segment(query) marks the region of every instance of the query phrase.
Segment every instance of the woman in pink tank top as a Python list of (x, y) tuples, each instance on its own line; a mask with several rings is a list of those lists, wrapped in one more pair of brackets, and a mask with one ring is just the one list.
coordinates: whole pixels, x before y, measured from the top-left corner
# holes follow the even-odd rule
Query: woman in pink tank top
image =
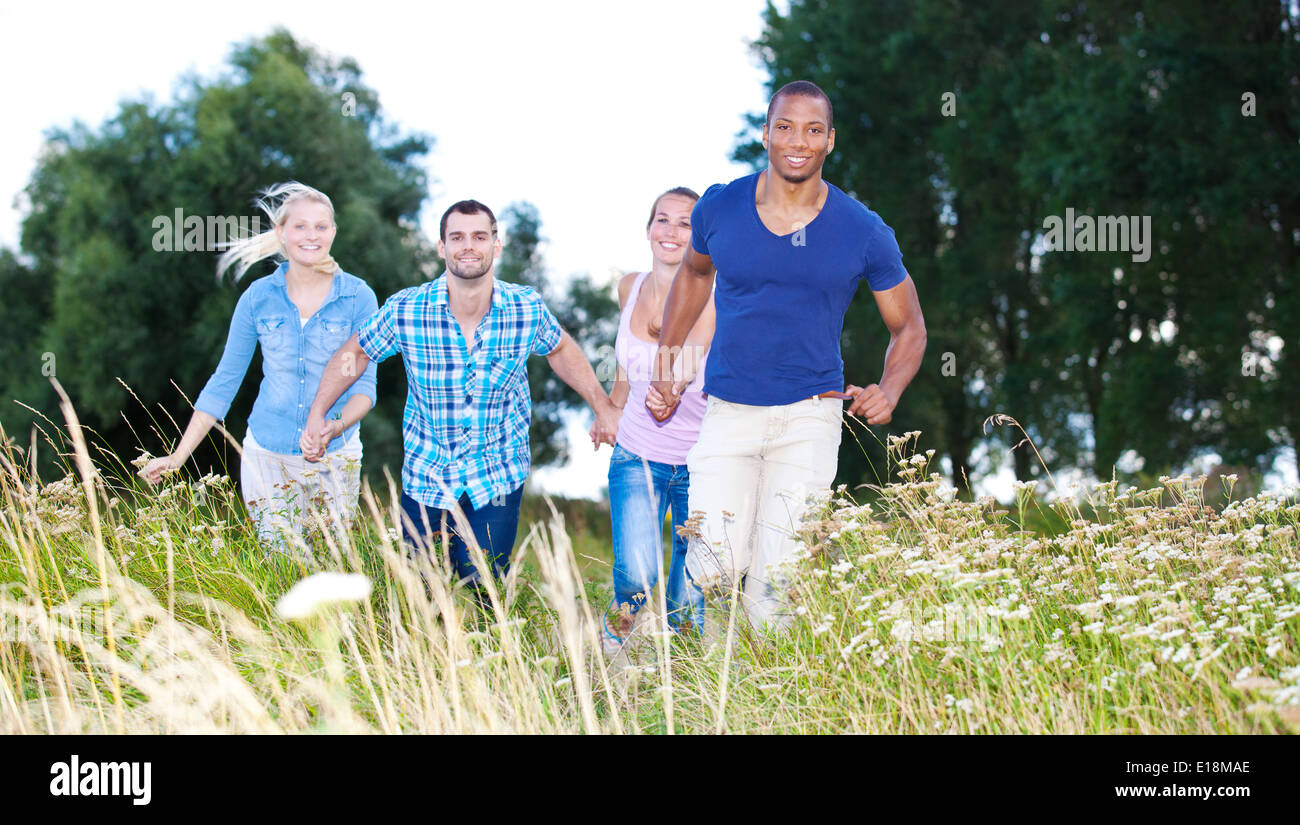
[(705, 361), (716, 323), (712, 298), (673, 363), (674, 378), (687, 383), (680, 405), (666, 421), (656, 421), (644, 404), (650, 381), (658, 377), (658, 338), (663, 318), (664, 302), (690, 240), (690, 214), (699, 195), (680, 186), (657, 197), (646, 229), (653, 261), (651, 271), (626, 275), (619, 284), (620, 324), (615, 347), (619, 370), (609, 398), (623, 410), (609, 470), (609, 490), (614, 552), (613, 601), (605, 621), (604, 648), (612, 656), (622, 647), (635, 624), (636, 614), (650, 597), (664, 567), (662, 528), (667, 511), (672, 511), (672, 554), (665, 581), (665, 601), (670, 625), (679, 631), (701, 626), (703, 618), (703, 595), (689, 580), (685, 566), (686, 540), (677, 534), (689, 516), (687, 453), (696, 442), (707, 403), (702, 391)]

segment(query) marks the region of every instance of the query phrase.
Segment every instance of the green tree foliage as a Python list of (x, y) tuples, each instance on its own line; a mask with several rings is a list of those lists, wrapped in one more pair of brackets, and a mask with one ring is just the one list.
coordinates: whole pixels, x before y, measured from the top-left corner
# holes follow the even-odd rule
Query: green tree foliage
[[(1295, 189), (1297, 122), (1296, 24), (1283, 4), (1227, 3), (1103, 3), (1060, 2), (979, 6), (944, 0), (888, 0), (867, 4), (793, 0), (786, 15), (769, 6), (757, 51), (771, 74), (770, 89), (802, 77), (825, 87), (835, 104), (836, 150), (827, 160), (825, 176), (869, 205), (895, 228), (909, 271), (917, 282), (930, 333), (926, 359), (889, 430), (922, 429), (951, 460), (958, 487), (986, 416), (998, 410), (1018, 417), (1053, 463), (1082, 465), (1108, 478), (1119, 454), (1133, 448), (1152, 467), (1172, 468), (1208, 448), (1235, 462), (1262, 461), (1295, 437), (1295, 389), (1277, 378), (1297, 351), (1296, 250), (1300, 235)], [(1151, 260), (1135, 263), (1130, 252), (1044, 253), (1041, 243), (1045, 217), (1085, 214), (1152, 217)], [(864, 286), (849, 311), (843, 341), (847, 377), (856, 384), (877, 379), (888, 335)], [(848, 438), (841, 454), (841, 481), (872, 479), (859, 446)], [(758, 114), (735, 156), (764, 166), (761, 149), (752, 139), (763, 119)], [(1028, 478), (1039, 470), (1024, 448), (1014, 452), (1018, 477)], [(1243, 92), (1255, 93), (1259, 114), (1243, 117)], [(1254, 375), (1243, 375), (1242, 357), (1252, 349)]]
[[(254, 216), (251, 200), (259, 190), (277, 181), (300, 179), (332, 196), (339, 228), (332, 252), (343, 268), (367, 280), (380, 299), (421, 279), (435, 256), (414, 227), (428, 184), (416, 161), (430, 149), (430, 137), (399, 134), (381, 118), (377, 94), (362, 83), (355, 62), (322, 56), (282, 31), (233, 49), (230, 72), (214, 80), (188, 79), (173, 103), (128, 102), (98, 130), (81, 125), (52, 131), (26, 191), (32, 207), (20, 235), (26, 267), (7, 253), (0, 258), (0, 286), (24, 300), (7, 302), (2, 310), (9, 329), (25, 330), (8, 345), (9, 368), (0, 379), (4, 398), (23, 401), (56, 421), (61, 420), (42, 364), (47, 352), (84, 423), (97, 432), (104, 444), (128, 460), (140, 446), (158, 455), (170, 448), (192, 410), (181, 394), (193, 401), (218, 363), (237, 296), (253, 281), (274, 269), (271, 260), (255, 266), (239, 284), (215, 281), (215, 251), (156, 251), (156, 216)], [(400, 465), (404, 379), (400, 367), (380, 369), (379, 408), (364, 421), (368, 466)], [(260, 360), (255, 358), (225, 424), (238, 439), (257, 391)], [(35, 417), (9, 399), (0, 418), (20, 442)], [(212, 452), (195, 454), (201, 467), (212, 462)], [(227, 465), (234, 458), (219, 446)]]
[[(128, 461), (140, 446), (158, 455), (171, 447), (199, 392), (220, 358), (233, 308), (243, 288), (275, 268), (271, 260), (255, 266), (239, 284), (214, 280), (215, 251), (155, 251), (156, 216), (256, 216), (251, 202), (259, 190), (275, 182), (297, 178), (328, 193), (335, 204), (338, 232), (332, 252), (346, 270), (367, 280), (379, 300), (441, 272), (435, 249), (416, 227), (429, 184), (419, 162), (432, 146), (431, 136), (401, 133), (382, 116), (377, 93), (365, 85), (356, 62), (322, 55), (282, 31), (233, 49), (227, 74), (212, 80), (189, 78), (170, 105), (131, 101), (98, 130), (80, 124), (52, 131), (26, 191), (32, 207), (22, 227), (22, 257), (0, 250), (0, 285), (10, 299), (0, 305), (0, 321), (27, 334), (10, 336), (0, 348), (10, 369), (0, 376), (0, 391), (9, 402), (0, 412), (0, 423), (23, 444), (42, 415), (62, 423), (48, 378), (52, 372), (70, 393), (82, 419), (109, 449)], [(584, 275), (561, 291), (548, 281), (540, 249), (540, 217), (533, 205), (513, 204), (501, 216), (510, 238), (498, 271), (502, 278), (538, 287), (561, 322), (595, 357), (597, 344), (612, 340), (618, 306)], [(406, 395), (405, 372), (394, 358), (379, 367), (378, 407), (363, 420), (368, 475), (401, 467), (401, 424)], [(561, 414), (582, 399), (555, 377), (543, 359), (531, 359), (534, 461), (543, 465), (566, 457)], [(256, 356), (224, 425), (239, 438), (257, 392), (261, 360)], [(200, 467), (237, 464), (223, 440), (216, 436), (194, 457)]]
[(1296, 18), (1276, 3), (1149, 3), (1064, 4), (1043, 28), (1054, 49), (1042, 51), (1039, 67), (1043, 82), (1024, 107), (1035, 116), (1021, 118), (1029, 149), (1022, 161), (1023, 180), (1044, 192), (1048, 213), (1068, 206), (1097, 213), (1150, 215), (1155, 240), (1150, 263), (1135, 263), (1128, 255), (1044, 256), (1044, 273), (1070, 308), (1056, 324), (1082, 362), (1068, 378), (1085, 400), (1096, 438), (1096, 464), (1100, 473), (1125, 449), (1136, 449), (1156, 471), (1176, 465), (1199, 449), (1213, 449), (1231, 463), (1263, 463), (1281, 443), (1295, 444), (1296, 388), (1283, 379), (1297, 353), (1297, 247), (1300, 243), (1300, 199), (1293, 184), (1300, 167), (1296, 152), (1300, 136), (1300, 67), (1297, 63)]

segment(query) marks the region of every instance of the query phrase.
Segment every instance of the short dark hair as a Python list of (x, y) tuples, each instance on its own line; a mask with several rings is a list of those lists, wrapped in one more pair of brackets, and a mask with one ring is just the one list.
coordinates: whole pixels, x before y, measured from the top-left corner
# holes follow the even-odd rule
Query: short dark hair
[(655, 199), (647, 224), (647, 229), (653, 224), (655, 215), (658, 210), (658, 205), (663, 198), (669, 196), (677, 196), (687, 198), (694, 202), (699, 201), (699, 195), (688, 187), (675, 187), (664, 192)]
[(776, 91), (770, 100), (765, 121), (770, 124), (773, 115), (773, 111), (778, 100), (784, 96), (803, 96), (823, 100), (828, 111), (827, 129), (833, 128), (833, 109), (830, 99), (820, 87), (810, 81), (798, 80), (786, 84)]
[(488, 216), (494, 237), (497, 232), (497, 222), (492, 210), (480, 202), (471, 199), (457, 202), (451, 205), (443, 214), (440, 221), (440, 240), (445, 242), (446, 238), (447, 224), (449, 216), (454, 213), (466, 215), (484, 214)]

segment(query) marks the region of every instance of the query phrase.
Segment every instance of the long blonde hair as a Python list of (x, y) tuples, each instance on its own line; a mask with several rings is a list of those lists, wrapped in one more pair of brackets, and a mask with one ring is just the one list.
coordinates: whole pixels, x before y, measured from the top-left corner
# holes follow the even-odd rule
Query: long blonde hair
[[(329, 197), (319, 190), (296, 181), (276, 184), (262, 191), (261, 196), (253, 203), (270, 218), (272, 226), (270, 230), (248, 237), (224, 243), (225, 250), (217, 261), (217, 278), (219, 282), (226, 270), (234, 266), (234, 280), (238, 282), (252, 265), (266, 258), (277, 255), (283, 258), (288, 256), (275, 230), (287, 221), (290, 205), (302, 200), (311, 200), (325, 205), (329, 211), (331, 223), (335, 220), (334, 208)], [(339, 267), (333, 258), (327, 255), (323, 260), (313, 265), (313, 269), (325, 275), (333, 274)]]

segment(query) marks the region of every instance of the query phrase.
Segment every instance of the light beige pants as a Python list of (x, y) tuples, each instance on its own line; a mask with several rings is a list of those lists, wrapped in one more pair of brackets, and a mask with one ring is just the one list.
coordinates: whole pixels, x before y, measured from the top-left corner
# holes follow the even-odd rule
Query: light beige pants
[(359, 434), (342, 449), (329, 453), (318, 463), (309, 462), (300, 455), (288, 455), (268, 451), (255, 441), (250, 430), (243, 442), (241, 464), (241, 493), (255, 524), (260, 539), (274, 550), (291, 551), (304, 529), (313, 523), (317, 511), (332, 530), (347, 532), (355, 515), (359, 493), (362, 451)]
[(692, 515), (702, 510), (701, 536), (690, 541), (686, 566), (693, 580), (702, 585), (734, 586), (743, 575), (742, 605), (751, 623), (780, 627), (790, 618), (782, 609), (782, 586), (769, 574), (768, 566), (787, 558), (795, 548), (794, 533), (807, 509), (808, 494), (829, 488), (835, 477), (841, 433), (843, 402), (838, 399), (808, 399), (787, 405), (766, 407), (736, 404), (710, 396), (698, 441), (686, 457), (690, 474), (689, 505)]

